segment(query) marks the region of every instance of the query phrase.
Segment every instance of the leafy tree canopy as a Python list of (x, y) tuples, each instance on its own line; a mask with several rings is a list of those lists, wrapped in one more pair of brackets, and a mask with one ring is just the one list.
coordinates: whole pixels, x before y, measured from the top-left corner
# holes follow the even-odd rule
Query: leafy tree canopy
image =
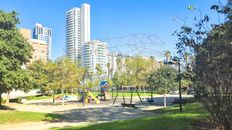
[(0, 10), (0, 99), (2, 93), (5, 92), (9, 91), (13, 89), (27, 90), (33, 87), (33, 80), (30, 75), (26, 70), (22, 70), (22, 66), (26, 64), (29, 60), (31, 56), (31, 47), (27, 41), (25, 40), (16, 27), (16, 24), (20, 23), (19, 22), (19, 20), (15, 11), (8, 13), (5, 12)]
[(175, 68), (167, 66), (163, 66), (157, 70), (153, 73), (151, 74), (147, 80), (147, 83), (152, 87), (159, 93), (163, 94), (169, 92), (167, 91), (175, 89), (177, 88), (177, 84), (176, 80), (177, 76), (177, 70)]

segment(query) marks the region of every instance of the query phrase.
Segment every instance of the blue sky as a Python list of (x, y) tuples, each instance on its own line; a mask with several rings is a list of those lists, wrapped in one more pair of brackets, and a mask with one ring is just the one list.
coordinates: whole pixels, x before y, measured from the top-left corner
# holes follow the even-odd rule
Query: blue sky
[[(145, 48), (152, 48), (154, 53), (151, 53), (161, 59), (161, 54), (163, 50), (171, 50), (174, 54), (175, 50), (175, 38), (171, 34), (180, 27), (184, 23), (177, 19), (175, 21), (173, 17), (186, 18), (187, 23), (191, 23), (194, 16), (199, 16), (199, 11), (192, 12), (186, 9), (188, 5), (193, 5), (201, 10), (202, 14), (208, 14), (214, 21), (216, 16), (210, 9), (211, 4), (216, 4), (219, 0), (0, 0), (0, 9), (8, 12), (15, 10), (19, 13), (19, 17), (22, 22), (17, 26), (33, 29), (35, 23), (40, 23), (47, 27), (53, 28), (52, 59), (54, 59), (65, 54), (65, 12), (73, 7), (80, 7), (81, 4), (85, 2), (89, 3), (91, 7), (91, 39), (97, 39), (107, 41), (110, 48), (110, 50), (127, 52), (127, 50), (136, 51), (140, 46), (134, 48), (133, 44), (125, 42), (127, 40), (121, 41), (119, 39), (128, 39), (132, 37), (137, 37), (133, 34), (151, 35), (155, 36), (153, 41)], [(148, 50), (139, 50), (138, 53), (142, 54)], [(133, 43), (137, 43), (138, 40), (133, 42)], [(114, 45), (119, 43), (119, 46)], [(123, 46), (124, 43), (128, 45)]]

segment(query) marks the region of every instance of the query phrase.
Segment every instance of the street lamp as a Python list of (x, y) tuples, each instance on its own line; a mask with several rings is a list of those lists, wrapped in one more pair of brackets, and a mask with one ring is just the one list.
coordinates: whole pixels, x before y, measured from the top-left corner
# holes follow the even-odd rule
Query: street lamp
[(181, 76), (180, 63), (180, 59), (176, 56), (174, 57), (169, 61), (164, 61), (164, 64), (174, 64), (178, 66), (178, 75), (179, 89), (179, 102), (180, 112), (182, 112), (182, 100), (181, 85)]

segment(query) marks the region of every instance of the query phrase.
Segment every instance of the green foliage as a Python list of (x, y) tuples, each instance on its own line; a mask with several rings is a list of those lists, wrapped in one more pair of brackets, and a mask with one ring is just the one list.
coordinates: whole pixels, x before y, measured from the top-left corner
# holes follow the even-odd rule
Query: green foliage
[[(29, 69), (31, 73), (33, 78), (36, 80), (36, 85), (39, 89), (40, 87), (41, 92), (45, 93), (45, 88), (47, 85), (49, 81), (48, 70), (46, 67), (46, 63), (42, 62), (44, 61), (38, 60), (36, 61), (35, 61), (28, 67), (28, 71)], [(49, 62), (50, 64), (50, 61)]]
[(50, 92), (48, 93), (53, 94), (53, 102), (55, 101), (54, 99), (56, 92), (61, 90), (63, 95), (64, 91), (71, 91), (76, 90), (79, 86), (80, 88), (80, 82), (82, 79), (84, 73), (84, 69), (80, 67), (75, 64), (69, 59), (65, 57), (63, 57), (58, 59), (55, 62), (49, 61), (46, 63), (45, 63), (41, 61), (36, 61), (32, 64), (29, 67), (30, 72), (31, 70), (32, 75), (36, 80), (36, 82), (37, 86), (41, 89), (44, 94)]
[(93, 88), (94, 87), (94, 83), (93, 83), (90, 81), (88, 81), (87, 84), (88, 88)]
[[(218, 123), (220, 128), (226, 130), (232, 130), (232, 115), (231, 111), (232, 107), (232, 94), (231, 96), (232, 88), (232, 84), (231, 80), (232, 74), (232, 65), (231, 67), (232, 59), (232, 9), (232, 1), (228, 0), (226, 6), (219, 2), (219, 5), (214, 5), (210, 8), (214, 10), (219, 14), (223, 14), (226, 18), (221, 23), (213, 24), (210, 21), (207, 15), (200, 19), (195, 25), (195, 27), (191, 27), (183, 26), (180, 32), (175, 32), (178, 39), (177, 47), (178, 49), (178, 53), (185, 58), (183, 54), (186, 52), (193, 55), (195, 61), (191, 64), (193, 67), (192, 77), (192, 81), (195, 87), (195, 91), (198, 97), (202, 99), (207, 109), (210, 113), (214, 122)], [(207, 25), (211, 25), (210, 27)]]
[(119, 87), (121, 83), (120, 83), (119, 79), (119, 75), (118, 72), (115, 72), (114, 76), (112, 80), (114, 84), (114, 86)]
[(80, 126), (63, 128), (55, 128), (52, 130), (110, 130), (161, 130), (196, 130), (197, 128), (192, 125), (194, 122), (205, 119), (207, 118), (208, 114), (201, 103), (193, 103), (184, 105), (184, 106), (185, 111), (183, 113), (179, 113), (178, 106), (167, 107), (166, 109), (156, 110), (152, 112), (151, 116), (139, 118), (138, 119), (126, 120), (117, 121), (106, 123), (97, 124)]
[(177, 88), (176, 77), (177, 79), (177, 70), (172, 67), (168, 66), (163, 66), (157, 70), (153, 73), (151, 74), (147, 80), (147, 83), (152, 87), (159, 93), (163, 94), (169, 92), (167, 91), (172, 90), (176, 88)]
[[(3, 99), (0, 100), (1, 102), (1, 104), (5, 104), (6, 103), (6, 99), (1, 98)], [(0, 108), (1, 108), (1, 107), (0, 106)]]
[(97, 72), (98, 78), (102, 78), (100, 77), (102, 76), (104, 72), (100, 64), (96, 64), (96, 68), (95, 68)]
[(56, 66), (55, 75), (55, 82), (53, 82), (53, 84), (59, 86), (68, 90), (74, 88), (78, 88), (80, 86), (80, 82), (82, 79), (84, 73), (84, 69), (79, 67), (73, 63), (70, 59), (63, 57), (64, 58), (59, 58), (56, 62), (57, 68)]
[[(153, 57), (149, 58), (145, 58), (141, 56), (133, 56), (135, 57), (120, 58), (117, 59), (117, 63), (118, 69), (114, 76), (114, 77), (112, 80), (115, 86), (130, 85), (136, 86), (138, 87), (147, 85), (146, 80), (146, 79), (151, 72), (156, 69), (154, 65), (156, 62)], [(124, 62), (125, 59), (125, 64)]]
[(57, 90), (61, 88), (62, 87), (68, 90), (74, 87), (75, 88), (77, 88), (78, 87), (81, 80), (82, 76), (84, 72), (84, 69), (77, 66), (69, 59), (64, 57), (63, 58), (59, 58), (56, 62), (49, 61), (48, 63), (44, 63), (41, 61), (35, 61), (29, 68), (33, 74), (33, 76), (36, 80), (38, 86), (45, 91), (53, 90)]
[(2, 11), (0, 11), (0, 99), (1, 101), (1, 96), (3, 92), (5, 92), (9, 91), (13, 89), (17, 89), (26, 91), (34, 87), (34, 80), (26, 70), (22, 70), (22, 65), (25, 65), (29, 60), (31, 56), (31, 47), (29, 44), (23, 37), (19, 32), (15, 25), (19, 23), (16, 12), (13, 11), (12, 13), (6, 13)]

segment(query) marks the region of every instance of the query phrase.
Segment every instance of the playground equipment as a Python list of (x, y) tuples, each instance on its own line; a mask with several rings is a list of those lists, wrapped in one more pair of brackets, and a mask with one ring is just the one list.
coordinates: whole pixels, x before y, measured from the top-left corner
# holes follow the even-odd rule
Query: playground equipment
[[(124, 107), (135, 107), (135, 103), (132, 103), (133, 93), (135, 91), (136, 91), (137, 95), (139, 98), (141, 103), (143, 103), (143, 102), (141, 98), (137, 88), (134, 86), (123, 86), (122, 85), (121, 90), (123, 97), (123, 103), (120, 104)], [(130, 99), (130, 103), (126, 103), (124, 93), (124, 89), (130, 89), (131, 94)], [(115, 98), (113, 104), (114, 105), (117, 99), (119, 92), (118, 90)]]
[(145, 99), (147, 100), (147, 102), (152, 103), (154, 102), (153, 93), (153, 88), (154, 87), (150, 86), (150, 91), (151, 93), (150, 98)]
[(89, 103), (92, 99), (97, 103), (95, 104), (99, 104), (100, 102), (100, 100), (95, 97), (90, 91), (89, 89), (85, 89), (85, 91), (84, 91), (81, 99), (79, 100), (83, 102), (83, 106), (85, 106), (85, 103)]
[(107, 93), (108, 95), (107, 91), (110, 85), (109, 84), (107, 81), (101, 81), (100, 84), (100, 94), (97, 95), (97, 98), (101, 97), (100, 98), (100, 100), (103, 101), (108, 101), (108, 98)]

